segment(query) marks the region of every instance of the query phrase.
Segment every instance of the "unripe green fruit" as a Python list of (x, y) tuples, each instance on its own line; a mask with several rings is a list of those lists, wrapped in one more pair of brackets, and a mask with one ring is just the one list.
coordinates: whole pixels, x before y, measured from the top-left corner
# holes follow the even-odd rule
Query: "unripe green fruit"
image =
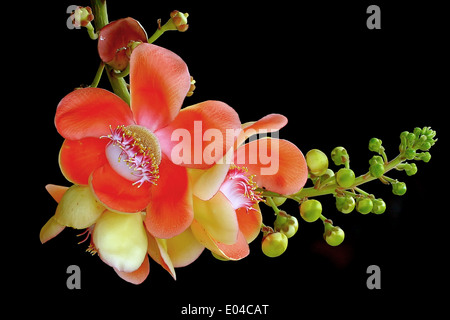
[(262, 250), (265, 255), (269, 257), (277, 257), (284, 253), (286, 251), (288, 243), (288, 239), (285, 234), (278, 232), (274, 232), (276, 233), (271, 233), (269, 234), (263, 239), (262, 244)]
[(320, 202), (314, 199), (310, 200), (307, 200), (302, 203), (300, 207), (300, 213), (303, 219), (308, 222), (313, 222), (317, 220), (320, 216), (322, 212), (322, 206)]
[(306, 162), (311, 174), (315, 176), (320, 176), (324, 174), (328, 168), (328, 159), (325, 153), (317, 149), (311, 149), (306, 155)]
[(342, 168), (336, 174), (336, 180), (339, 186), (343, 188), (350, 188), (354, 183), (355, 179), (355, 175), (352, 169)]

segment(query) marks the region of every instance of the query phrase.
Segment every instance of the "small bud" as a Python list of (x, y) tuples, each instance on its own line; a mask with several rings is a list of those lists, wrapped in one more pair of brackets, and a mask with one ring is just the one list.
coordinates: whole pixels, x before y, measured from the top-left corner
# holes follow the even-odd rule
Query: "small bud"
[(92, 9), (89, 7), (84, 7), (78, 6), (75, 10), (71, 15), (72, 22), (75, 27), (85, 27), (94, 19), (94, 15), (92, 13)]
[(308, 222), (313, 222), (317, 220), (321, 216), (322, 210), (322, 206), (320, 202), (317, 200), (313, 199), (311, 200), (307, 200), (303, 202), (300, 206), (300, 213), (303, 219)]
[(276, 219), (274, 223), (274, 227), (275, 231), (280, 232), (286, 235), (288, 237), (286, 238), (291, 238), (297, 232), (298, 228), (298, 221), (295, 217), (288, 214), (284, 211), (281, 210), (278, 214)]
[(425, 162), (425, 163), (429, 162), (431, 158), (431, 154), (428, 152), (422, 152), (424, 153), (420, 153), (416, 154), (415, 160), (421, 160)]
[(356, 209), (359, 213), (363, 214), (367, 214), (371, 212), (373, 208), (373, 203), (371, 199), (367, 198), (363, 198), (363, 199), (358, 200), (356, 205)]
[(379, 153), (381, 148), (382, 148), (382, 140), (375, 138), (371, 138), (369, 142), (369, 150), (375, 152)]
[(324, 154), (321, 150), (315, 149), (311, 149), (306, 155), (306, 162), (311, 174), (315, 176), (320, 176), (324, 174), (328, 168), (328, 159), (325, 153)]
[(392, 183), (392, 190), (393, 194), (398, 195), (404, 195), (406, 193), (407, 189), (406, 184), (403, 182), (396, 182)]
[(188, 28), (187, 19), (189, 15), (188, 13), (182, 13), (176, 10), (175, 10), (170, 13), (171, 20), (170, 18), (168, 25), (166, 23), (167, 27), (167, 30), (177, 30), (181, 32), (185, 32)]
[(188, 92), (186, 96), (189, 97), (191, 97), (194, 93), (195, 88), (196, 88), (195, 84), (196, 82), (192, 76), (190, 78), (190, 87)]
[(349, 156), (346, 149), (342, 147), (337, 147), (333, 149), (331, 153), (331, 157), (333, 161), (337, 166), (347, 163), (349, 160)]
[(355, 207), (356, 203), (353, 197), (351, 196), (337, 196), (336, 199), (336, 206), (337, 210), (345, 214), (347, 214), (353, 211)]
[(336, 180), (339, 186), (343, 188), (347, 188), (351, 187), (354, 183), (355, 179), (355, 175), (352, 169), (343, 168), (339, 170), (336, 175)]
[(405, 166), (405, 171), (408, 176), (411, 176), (417, 173), (418, 170), (416, 164), (414, 163), (412, 163)]
[(270, 233), (266, 236), (263, 238), (262, 245), (262, 250), (265, 255), (269, 257), (277, 257), (281, 255), (286, 251), (288, 244), (288, 239), (285, 234), (278, 232), (273, 232), (275, 233)]
[(415, 150), (411, 148), (407, 148), (405, 151), (404, 156), (405, 154), (406, 159), (411, 160), (413, 160), (415, 158), (416, 152)]
[(381, 214), (385, 212), (386, 208), (386, 203), (381, 199), (375, 199), (371, 202), (373, 202), (373, 207), (371, 212), (375, 214)]
[(326, 242), (331, 246), (337, 246), (341, 244), (344, 241), (345, 235), (344, 231), (339, 227), (337, 226), (333, 226), (332, 223), (328, 222), (324, 222), (324, 226), (325, 230), (323, 236)]
[(384, 173), (385, 169), (384, 165), (379, 163), (378, 163), (371, 165), (369, 169), (369, 173), (372, 174), (370, 175), (376, 178), (380, 178)]

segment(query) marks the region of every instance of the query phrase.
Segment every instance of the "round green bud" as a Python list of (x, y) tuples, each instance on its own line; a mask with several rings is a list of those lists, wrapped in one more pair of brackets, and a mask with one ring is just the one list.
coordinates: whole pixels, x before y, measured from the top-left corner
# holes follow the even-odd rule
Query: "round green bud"
[(411, 148), (407, 148), (405, 151), (404, 156), (405, 154), (406, 159), (411, 160), (413, 160), (414, 159), (416, 155), (416, 151), (415, 150)]
[(337, 210), (345, 214), (347, 214), (353, 211), (355, 207), (356, 203), (353, 197), (349, 196), (344, 196), (342, 197), (336, 197), (336, 206)]
[(274, 227), (275, 231), (280, 232), (286, 235), (288, 237), (286, 238), (291, 238), (298, 230), (298, 219), (293, 216), (289, 215), (283, 211), (280, 211), (274, 223)]
[(343, 168), (339, 170), (336, 175), (336, 180), (339, 186), (343, 188), (347, 188), (351, 187), (354, 183), (355, 179), (355, 175), (352, 169)]
[(380, 152), (381, 147), (382, 143), (381, 139), (373, 138), (369, 140), (369, 150), (375, 152)]
[(306, 162), (311, 174), (315, 176), (320, 176), (324, 174), (328, 168), (328, 159), (325, 153), (317, 149), (311, 149), (306, 155)]
[(303, 202), (300, 206), (300, 213), (303, 219), (308, 222), (313, 222), (317, 220), (320, 216), (322, 212), (322, 206), (320, 202), (314, 199), (310, 200), (307, 200)]
[(425, 163), (429, 162), (431, 158), (431, 154), (428, 152), (425, 152), (417, 154), (416, 158), (417, 160), (421, 160), (425, 162)]
[(349, 156), (346, 149), (342, 147), (337, 147), (333, 149), (331, 153), (331, 157), (334, 163), (338, 166), (344, 164), (349, 161)]
[(357, 201), (356, 208), (357, 211), (362, 214), (367, 214), (371, 212), (373, 208), (373, 203), (371, 199), (367, 198), (362, 198)]
[(416, 164), (414, 163), (412, 163), (408, 165), (409, 166), (405, 168), (405, 171), (408, 176), (411, 176), (417, 173), (418, 170)]
[(333, 226), (326, 222), (325, 231), (323, 235), (326, 242), (331, 246), (337, 246), (341, 244), (344, 241), (345, 235), (344, 231), (339, 227), (337, 226)]
[(380, 178), (384, 173), (385, 169), (384, 165), (379, 163), (377, 163), (370, 166), (369, 171), (372, 176), (376, 178)]
[(373, 156), (369, 161), (370, 166), (371, 165), (378, 164), (384, 164), (384, 161), (382, 157), (378, 155)]
[(400, 196), (405, 194), (407, 190), (406, 184), (403, 182), (397, 182), (392, 184), (392, 190), (393, 194), (397, 195), (401, 195)]
[(381, 199), (375, 199), (371, 202), (373, 202), (373, 207), (371, 212), (375, 214), (381, 214), (385, 212), (386, 208), (386, 203)]
[(263, 238), (262, 245), (262, 250), (265, 255), (269, 257), (277, 257), (284, 253), (286, 251), (288, 244), (288, 239), (286, 235), (282, 233), (278, 232), (268, 234), (266, 237)]

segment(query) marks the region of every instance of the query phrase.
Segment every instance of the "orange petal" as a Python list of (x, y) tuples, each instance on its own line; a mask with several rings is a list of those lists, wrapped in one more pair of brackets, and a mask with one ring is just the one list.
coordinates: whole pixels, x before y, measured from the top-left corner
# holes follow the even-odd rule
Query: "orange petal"
[(249, 247), (247, 241), (241, 231), (240, 233), (239, 231), (236, 243), (230, 245), (226, 245), (215, 241), (203, 227), (203, 226), (194, 219), (191, 226), (194, 235), (198, 241), (211, 251), (220, 256), (228, 260), (239, 260), (245, 257), (249, 254)]
[(225, 156), (228, 150), (232, 148), (236, 138), (241, 130), (239, 117), (235, 111), (231, 107), (224, 103), (219, 101), (207, 101), (182, 109), (178, 116), (171, 124), (155, 133), (158, 137), (161, 144), (162, 151), (175, 163), (192, 168), (208, 168), (212, 166)]
[(151, 199), (150, 191), (153, 185), (147, 182), (145, 182), (139, 187), (118, 174), (110, 167), (109, 163), (105, 163), (103, 166), (93, 171), (89, 183), (97, 199), (106, 207), (113, 211), (130, 213), (139, 212), (145, 209)]
[(195, 238), (190, 228), (189, 228), (179, 235), (172, 238), (166, 240), (167, 250), (174, 267), (183, 267), (188, 265), (195, 261), (200, 255), (203, 251), (205, 247)]
[(262, 217), (258, 203), (254, 205), (255, 210), (248, 210), (248, 211), (244, 208), (240, 208), (236, 210), (236, 213), (239, 225), (239, 229), (243, 234), (248, 243), (250, 243), (259, 235), (261, 228), (262, 221)]
[(50, 184), (47, 184), (45, 187), (46, 189), (53, 198), (55, 201), (59, 203), (62, 198), (64, 194), (69, 188), (69, 187), (62, 186)]
[(236, 146), (239, 146), (248, 138), (256, 134), (261, 133), (266, 133), (278, 131), (286, 125), (288, 121), (286, 117), (280, 114), (270, 114), (265, 116), (256, 122), (252, 122), (246, 123), (242, 125), (243, 129), (239, 135)]
[(175, 165), (164, 156), (160, 164), (159, 173), (160, 177), (158, 180), (157, 185), (152, 188), (151, 196), (147, 210), (145, 224), (149, 232), (155, 237), (165, 239), (170, 238), (179, 234), (188, 228), (193, 218), (192, 199), (186, 168)]
[(206, 201), (201, 200), (194, 196), (193, 198), (194, 214), (196, 221), (202, 225), (212, 238), (219, 242), (228, 244), (232, 244), (236, 242), (237, 237), (239, 230), (239, 225), (236, 217), (236, 213), (232, 205), (222, 192), (218, 192), (214, 197)]
[(133, 115), (128, 105), (120, 98), (114, 94), (106, 90), (98, 88), (85, 88), (76, 90), (70, 93), (63, 98), (58, 105), (55, 117), (55, 124), (58, 131), (65, 139), (74, 140), (79, 140), (88, 137), (93, 137), (98, 138), (102, 136), (110, 134), (110, 130), (109, 126), (115, 127), (119, 125), (129, 125), (134, 124)]
[(66, 179), (76, 184), (82, 184), (87, 185), (91, 172), (100, 167), (106, 162), (105, 147), (108, 142), (107, 139), (89, 138), (85, 138), (81, 140), (65, 140), (61, 148), (59, 155), (59, 162), (61, 170)]
[(253, 141), (238, 148), (235, 157), (234, 163), (238, 166), (247, 167), (250, 174), (256, 175), (253, 180), (260, 187), (278, 193), (287, 195), (292, 194), (300, 190), (306, 182), (308, 174), (306, 161), (301, 151), (293, 144), (287, 140), (268, 138)]
[(152, 259), (163, 267), (166, 271), (170, 273), (172, 277), (176, 280), (176, 275), (174, 267), (170, 257), (167, 251), (166, 239), (160, 239), (154, 238), (151, 234), (147, 233), (148, 243), (148, 253)]
[(115, 272), (123, 279), (126, 281), (136, 285), (140, 284), (148, 277), (150, 270), (150, 266), (148, 256), (146, 256), (141, 266), (136, 270), (132, 272), (128, 272), (118, 271), (118, 270), (114, 268)]
[(190, 76), (186, 65), (182, 59), (174, 53), (164, 48), (147, 43), (143, 43), (136, 48), (131, 55), (130, 68), (131, 106), (137, 123), (154, 131), (167, 125), (177, 116), (190, 87)]

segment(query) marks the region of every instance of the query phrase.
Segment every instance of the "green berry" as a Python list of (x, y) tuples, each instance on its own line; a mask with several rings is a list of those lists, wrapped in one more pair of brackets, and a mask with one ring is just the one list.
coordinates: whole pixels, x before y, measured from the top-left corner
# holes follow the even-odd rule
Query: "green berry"
[(331, 157), (333, 161), (337, 166), (347, 163), (349, 160), (349, 156), (346, 149), (342, 147), (337, 147), (333, 149), (331, 153)]
[(385, 212), (386, 208), (386, 203), (381, 199), (375, 199), (371, 202), (373, 202), (373, 207), (371, 212), (375, 214), (381, 214)]
[(356, 206), (356, 210), (362, 214), (367, 214), (371, 212), (373, 208), (373, 203), (371, 199), (367, 198), (363, 198), (363, 199), (358, 200)]
[(269, 257), (277, 257), (284, 253), (286, 251), (288, 244), (288, 239), (286, 235), (282, 233), (278, 232), (268, 234), (266, 237), (263, 238), (262, 245), (262, 250), (265, 255)]
[(356, 204), (354, 198), (350, 196), (344, 196), (342, 197), (336, 197), (336, 206), (337, 210), (345, 214), (347, 214), (353, 211), (355, 207)]
[(336, 176), (336, 180), (339, 186), (343, 188), (349, 188), (353, 185), (355, 180), (355, 176), (354, 172), (350, 169), (346, 168), (342, 168), (337, 172)]
[(320, 202), (314, 199), (312, 200), (307, 200), (302, 203), (300, 207), (300, 213), (303, 219), (308, 222), (313, 222), (317, 220), (321, 216), (322, 210), (322, 206)]
[(337, 226), (333, 226), (333, 225), (329, 223), (325, 223), (325, 231), (323, 235), (326, 242), (331, 246), (337, 246), (341, 244), (344, 241), (345, 235), (344, 231), (339, 227)]
[(405, 194), (407, 189), (406, 184), (403, 182), (397, 182), (392, 184), (392, 190), (393, 194), (397, 195), (401, 195), (400, 196)]
[(371, 138), (369, 142), (369, 150), (378, 153), (382, 147), (382, 142), (381, 140), (376, 138)]
[(306, 162), (311, 174), (315, 176), (320, 176), (324, 174), (328, 168), (328, 159), (325, 153), (317, 149), (311, 149), (306, 155)]

